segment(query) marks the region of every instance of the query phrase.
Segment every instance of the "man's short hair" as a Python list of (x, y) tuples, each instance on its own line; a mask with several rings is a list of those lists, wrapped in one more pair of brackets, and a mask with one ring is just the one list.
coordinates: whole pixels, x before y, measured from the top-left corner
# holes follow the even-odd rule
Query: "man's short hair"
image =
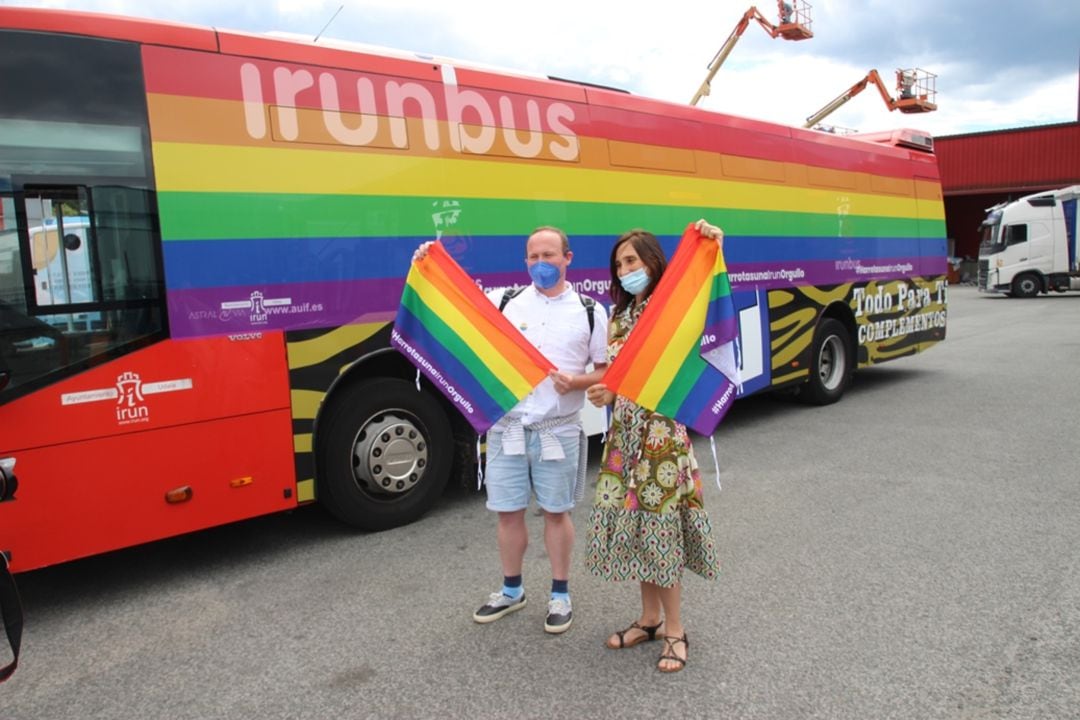
[(560, 237), (563, 254), (565, 255), (569, 252), (570, 248), (568, 237), (565, 231), (557, 227), (551, 226), (539, 226), (530, 233), (529, 238), (542, 231), (550, 231), (555, 233)]

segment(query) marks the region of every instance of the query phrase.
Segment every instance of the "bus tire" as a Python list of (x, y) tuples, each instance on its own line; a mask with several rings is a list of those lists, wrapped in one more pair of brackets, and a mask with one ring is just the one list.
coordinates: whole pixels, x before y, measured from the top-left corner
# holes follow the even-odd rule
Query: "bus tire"
[(801, 387), (798, 397), (805, 403), (815, 405), (825, 405), (833, 403), (840, 399), (850, 384), (854, 370), (853, 354), (850, 335), (844, 324), (834, 318), (824, 318), (818, 326), (815, 332), (812, 350), (810, 375), (806, 384)]
[(1032, 273), (1024, 273), (1014, 278), (1012, 282), (1012, 296), (1019, 298), (1029, 298), (1037, 296), (1042, 291), (1042, 283), (1039, 277)]
[(382, 378), (349, 385), (336, 394), (319, 425), (319, 471), (316, 490), (320, 503), (345, 523), (365, 530), (382, 530), (407, 524), (419, 518), (438, 501), (450, 475), (454, 446), (450, 423), (440, 403), (427, 392), (418, 391), (414, 383), (394, 378)]

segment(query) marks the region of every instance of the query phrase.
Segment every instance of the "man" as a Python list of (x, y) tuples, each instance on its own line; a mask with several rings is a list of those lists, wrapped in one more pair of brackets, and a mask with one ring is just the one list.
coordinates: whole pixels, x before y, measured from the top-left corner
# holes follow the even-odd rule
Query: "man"
[[(532, 284), (517, 292), (497, 290), (488, 294), (510, 321), (557, 369), (488, 431), (487, 439), (486, 489), (488, 509), (498, 513), (498, 543), (504, 583), (472, 617), (476, 623), (491, 623), (527, 605), (522, 577), (523, 559), (528, 543), (525, 515), (531, 496), (535, 496), (545, 519), (544, 540), (552, 571), (552, 589), (544, 628), (547, 633), (564, 633), (572, 624), (572, 608), (568, 585), (570, 560), (575, 531), (569, 513), (583, 492), (585, 439), (580, 418), (586, 388), (600, 381), (606, 367), (607, 314), (601, 305), (587, 306), (566, 280), (566, 271), (573, 257), (566, 234), (556, 227), (540, 227), (527, 239), (525, 260)], [(426, 253), (426, 244), (417, 251), (418, 257)], [(586, 373), (590, 361), (595, 369)]]

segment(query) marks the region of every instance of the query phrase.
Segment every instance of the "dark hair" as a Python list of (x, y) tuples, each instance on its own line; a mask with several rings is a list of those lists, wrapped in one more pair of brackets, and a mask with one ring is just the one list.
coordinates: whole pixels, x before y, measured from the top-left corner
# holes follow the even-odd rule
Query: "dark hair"
[(619, 281), (616, 265), (616, 256), (621, 246), (626, 242), (630, 242), (647, 270), (650, 282), (645, 291), (646, 297), (650, 295), (658, 283), (666, 268), (667, 262), (662, 248), (655, 235), (643, 229), (632, 229), (618, 238), (611, 252), (610, 262), (611, 284), (609, 295), (613, 302), (612, 317), (620, 313), (634, 300), (634, 296), (627, 292)]

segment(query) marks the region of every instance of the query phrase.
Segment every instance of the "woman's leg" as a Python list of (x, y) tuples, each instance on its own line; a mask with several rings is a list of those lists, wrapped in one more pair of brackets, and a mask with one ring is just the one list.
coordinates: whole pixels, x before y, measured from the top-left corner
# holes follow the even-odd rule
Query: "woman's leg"
[[(660, 588), (654, 584), (642, 582), (640, 588), (642, 610), (637, 622), (639, 626), (652, 628), (661, 624), (662, 619), (662, 606), (659, 592)], [(613, 649), (636, 644), (649, 634), (647, 631), (637, 628), (631, 627), (623, 631), (621, 645), (619, 634), (615, 633), (607, 639), (607, 646)]]
[[(664, 622), (663, 637), (683, 638), (686, 633), (681, 621), (681, 583), (667, 588), (655, 586), (664, 614)], [(672, 671), (681, 669), (687, 658), (688, 648), (686, 643), (679, 642), (670, 644), (665, 643), (665, 650), (669, 649), (676, 657), (682, 659), (682, 663), (675, 660), (661, 659), (657, 665), (660, 670)]]

